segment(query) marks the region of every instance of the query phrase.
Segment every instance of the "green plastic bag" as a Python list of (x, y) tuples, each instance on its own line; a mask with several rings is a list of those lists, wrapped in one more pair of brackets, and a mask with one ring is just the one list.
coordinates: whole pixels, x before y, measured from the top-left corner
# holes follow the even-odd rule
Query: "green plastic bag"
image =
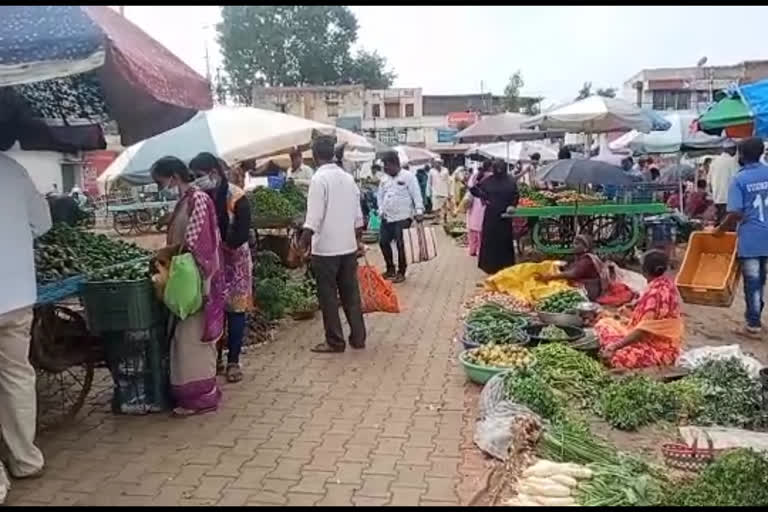
[(377, 211), (372, 211), (369, 216), (367, 231), (374, 231), (378, 232), (380, 228), (381, 221)]
[(192, 254), (186, 253), (172, 257), (168, 279), (165, 287), (163, 300), (165, 304), (172, 313), (182, 320), (198, 312), (202, 307), (203, 300), (202, 295), (202, 282), (199, 270)]

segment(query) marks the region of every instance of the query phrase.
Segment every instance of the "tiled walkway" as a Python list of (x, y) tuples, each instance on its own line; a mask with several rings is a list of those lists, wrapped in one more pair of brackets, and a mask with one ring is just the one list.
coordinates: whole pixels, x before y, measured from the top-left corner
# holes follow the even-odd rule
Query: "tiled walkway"
[(235, 385), (223, 384), (225, 397), (221, 409), (214, 414), (177, 420), (164, 414), (141, 417), (113, 416), (103, 397), (90, 407), (76, 424), (45, 435), (39, 440), (47, 458), (47, 472), (40, 480), (14, 482), (7, 504), (104, 505), (377, 505), (458, 504), (465, 501), (469, 478), (482, 467), (477, 461), (467, 467), (461, 448), (470, 446), (463, 436), (465, 379), (455, 360), (456, 348), (452, 340), (462, 302), (472, 293), (481, 275), (465, 251), (441, 236), (440, 256), (432, 262), (412, 267), (407, 283), (398, 288), (403, 312), (398, 315), (367, 315), (369, 338), (367, 350), (332, 354), (313, 354), (307, 349), (322, 339), (321, 319), (282, 328), (273, 345), (252, 349), (244, 356), (244, 381)]

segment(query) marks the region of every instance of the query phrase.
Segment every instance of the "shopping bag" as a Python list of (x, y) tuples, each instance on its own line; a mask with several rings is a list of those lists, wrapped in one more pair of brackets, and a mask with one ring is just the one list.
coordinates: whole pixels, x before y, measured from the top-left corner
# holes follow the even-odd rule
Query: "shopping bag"
[(399, 313), (400, 311), (398, 299), (393, 284), (383, 277), (375, 266), (370, 265), (366, 259), (364, 264), (359, 266), (357, 271), (363, 313), (383, 312), (388, 313)]
[(415, 264), (425, 262), (434, 259), (437, 255), (437, 245), (433, 227), (425, 227), (423, 223), (417, 223), (414, 227), (404, 230), (403, 234), (405, 247), (406, 261), (409, 264)]
[(183, 320), (199, 311), (202, 307), (203, 302), (202, 293), (202, 280), (199, 270), (192, 254), (187, 253), (177, 255), (172, 258), (163, 296), (163, 301), (171, 312), (180, 319)]
[(368, 227), (367, 225), (367, 230), (373, 232), (378, 232), (380, 229), (381, 220), (379, 215), (377, 211), (372, 211), (369, 216)]

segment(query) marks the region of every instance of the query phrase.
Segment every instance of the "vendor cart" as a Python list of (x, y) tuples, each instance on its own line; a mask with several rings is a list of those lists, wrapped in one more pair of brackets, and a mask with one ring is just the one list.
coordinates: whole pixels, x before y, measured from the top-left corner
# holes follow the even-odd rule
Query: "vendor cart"
[(122, 236), (126, 236), (132, 233), (141, 234), (147, 233), (153, 228), (159, 232), (164, 232), (167, 228), (169, 217), (176, 203), (175, 201), (156, 201), (154, 202), (139, 202), (127, 204), (110, 205), (108, 210), (112, 213), (113, 221), (113, 227), (116, 233)]
[(524, 218), (528, 220), (532, 231), (532, 243), (537, 250), (548, 255), (567, 255), (573, 253), (573, 243), (577, 233), (585, 233), (592, 236), (596, 253), (619, 256), (629, 254), (642, 239), (642, 220), (644, 215), (655, 215), (666, 213), (669, 209), (662, 203), (607, 203), (605, 204), (577, 204), (556, 206), (522, 207), (503, 215), (504, 218), (517, 219)]

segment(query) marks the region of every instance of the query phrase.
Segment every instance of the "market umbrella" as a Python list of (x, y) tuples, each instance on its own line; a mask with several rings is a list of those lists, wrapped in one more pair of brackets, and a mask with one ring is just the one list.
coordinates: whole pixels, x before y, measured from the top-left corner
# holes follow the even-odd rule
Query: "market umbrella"
[(662, 131), (652, 131), (648, 134), (644, 134), (636, 130), (630, 131), (612, 142), (608, 145), (611, 150), (616, 151), (627, 149), (644, 154), (652, 154), (675, 153), (680, 151), (710, 149), (721, 147), (726, 139), (718, 135), (714, 136), (698, 131), (692, 130), (691, 125), (697, 117), (695, 113), (679, 112), (664, 114), (664, 118), (670, 123), (670, 129)]
[(374, 151), (372, 145), (362, 136), (349, 131), (310, 120), (269, 110), (246, 107), (218, 107), (208, 111), (200, 112), (183, 125), (129, 147), (113, 162), (98, 179), (102, 183), (121, 178), (131, 183), (142, 184), (151, 182), (150, 167), (157, 159), (171, 154), (187, 162), (200, 152), (206, 151), (215, 154), (231, 165), (239, 161), (286, 157), (295, 148), (306, 152), (314, 136), (321, 134), (335, 134), (339, 143), (346, 143), (349, 151), (366, 152), (373, 158)]
[[(0, 26), (0, 85), (3, 94), (0, 100), (4, 135), (12, 126), (23, 147), (31, 145), (37, 150), (48, 143), (58, 150), (53, 140), (39, 140), (34, 131), (16, 128), (35, 119), (50, 127), (55, 136), (77, 146), (76, 138), (82, 138), (81, 145), (89, 146), (92, 133), (82, 127), (95, 127), (114, 119), (118, 124), (122, 142), (126, 146), (178, 126), (192, 118), (197, 111), (212, 108), (212, 98), (209, 83), (164, 47), (112, 9), (104, 6), (28, 5), (0, 7), (3, 22)], [(13, 143), (6, 137), (2, 144)]]
[(554, 109), (534, 117), (522, 123), (522, 127), (532, 128), (537, 127), (544, 130), (557, 129), (573, 132), (598, 133), (630, 130), (634, 129), (646, 133), (654, 129), (669, 129), (668, 123), (653, 125), (657, 119), (630, 103), (623, 100), (595, 95)]
[(600, 161), (588, 159), (569, 159), (560, 160), (544, 166), (537, 171), (536, 180), (544, 182), (558, 182), (570, 185), (582, 185), (586, 184), (623, 186), (632, 184), (632, 178), (619, 167)]
[(432, 161), (440, 159), (439, 155), (424, 148), (404, 145), (399, 145), (388, 149), (391, 150), (395, 150), (398, 154), (401, 165), (421, 165), (426, 164)]
[(470, 149), (464, 154), (467, 156), (479, 155), (491, 159), (499, 159), (509, 163), (520, 161), (530, 161), (530, 156), (535, 153), (539, 153), (541, 157), (541, 162), (547, 162), (557, 160), (557, 151), (551, 147), (542, 143), (525, 141), (519, 141), (512, 143), (500, 142), (481, 145)]
[(485, 117), (456, 134), (456, 141), (460, 143), (486, 143), (504, 141), (538, 140), (563, 135), (562, 133), (549, 133), (521, 127), (522, 123), (528, 120), (531, 116), (515, 113), (507, 112)]
[(695, 179), (696, 173), (695, 167), (687, 164), (677, 163), (663, 168), (660, 172), (659, 183), (670, 184), (691, 179)]
[(734, 127), (747, 125), (751, 126), (753, 122), (753, 116), (748, 106), (737, 93), (728, 96), (713, 104), (698, 118), (698, 129), (708, 134), (719, 135), (725, 129)]

